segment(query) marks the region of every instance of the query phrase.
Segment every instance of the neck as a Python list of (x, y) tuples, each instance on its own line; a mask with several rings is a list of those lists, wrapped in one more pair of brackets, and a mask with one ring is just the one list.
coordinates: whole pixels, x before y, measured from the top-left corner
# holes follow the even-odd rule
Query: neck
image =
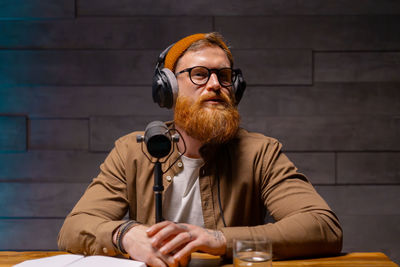
[[(185, 141), (186, 147), (186, 151), (184, 155), (187, 157), (192, 158), (201, 158), (201, 156), (199, 150), (203, 144), (198, 140), (190, 136), (180, 127), (176, 125), (175, 124), (176, 129), (180, 132), (181, 136), (178, 143), (178, 148), (181, 153), (185, 150), (185, 146), (184, 143)], [(182, 137), (184, 141), (183, 143)]]

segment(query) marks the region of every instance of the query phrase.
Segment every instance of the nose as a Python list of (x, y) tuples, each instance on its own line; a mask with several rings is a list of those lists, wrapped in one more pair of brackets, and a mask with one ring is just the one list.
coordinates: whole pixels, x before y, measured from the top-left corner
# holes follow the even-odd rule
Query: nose
[(210, 77), (208, 82), (207, 83), (206, 89), (210, 91), (213, 90), (220, 90), (221, 88), (221, 84), (220, 84), (216, 73), (212, 73)]

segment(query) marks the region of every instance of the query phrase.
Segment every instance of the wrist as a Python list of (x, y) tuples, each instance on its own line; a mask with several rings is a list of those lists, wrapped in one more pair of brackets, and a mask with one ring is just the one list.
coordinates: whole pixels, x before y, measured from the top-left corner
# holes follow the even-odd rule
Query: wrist
[(119, 227), (115, 232), (113, 235), (113, 243), (115, 247), (117, 250), (118, 251), (123, 254), (127, 254), (127, 253), (123, 245), (123, 241), (124, 237), (129, 230), (134, 227), (138, 225), (139, 225), (136, 221), (130, 220), (132, 221), (128, 221), (121, 225)]
[(217, 230), (219, 237), (220, 235), (221, 245), (221, 255), (225, 255), (226, 254), (227, 246), (227, 241), (222, 231), (218, 230)]

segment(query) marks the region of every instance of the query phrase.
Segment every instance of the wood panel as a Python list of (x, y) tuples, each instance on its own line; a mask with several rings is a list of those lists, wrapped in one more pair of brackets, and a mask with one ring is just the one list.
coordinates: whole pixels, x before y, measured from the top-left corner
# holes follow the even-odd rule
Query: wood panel
[(149, 50), (141, 51), (58, 51), (54, 50), (40, 51), (24, 51), (26, 50), (12, 51), (5, 50), (0, 52), (0, 62), (6, 62), (0, 66), (0, 81), (5, 84), (64, 85), (135, 85), (151, 84), (156, 60), (160, 51)]
[(31, 151), (24, 153), (4, 153), (0, 154), (0, 181), (25, 182), (82, 182), (84, 183), (89, 182), (99, 174), (99, 167), (106, 157), (106, 153), (91, 153), (80, 151)]
[(276, 49), (267, 50), (263, 49), (257, 50), (233, 50), (232, 52), (235, 57), (235, 66), (242, 69), (244, 74), (243, 74), (248, 85), (257, 85), (261, 84), (270, 85), (278, 84), (283, 85), (291, 84), (308, 85), (312, 84), (312, 55), (311, 50), (303, 49), (284, 50)]
[(187, 35), (197, 32), (207, 32), (215, 30), (222, 32), (234, 49), (241, 49), (260, 48), (264, 49), (289, 48), (311, 48), (315, 50), (390, 50), (399, 49), (399, 38), (397, 34), (398, 16), (314, 16), (240, 17), (215, 17), (215, 28), (213, 28), (213, 19), (209, 16), (181, 16), (179, 17), (144, 17), (122, 18), (81, 18), (73, 20), (51, 21), (0, 21), (4, 38), (0, 39), (0, 48), (34, 48), (105, 49), (163, 49), (171, 43)]
[(239, 106), (242, 117), (253, 116), (321, 116), (350, 115), (354, 116), (379, 115), (396, 115), (400, 114), (400, 83), (316, 83), (312, 86), (253, 86), (248, 86)]
[(0, 250), (58, 250), (57, 243), (57, 239), (58, 233), (65, 218), (56, 218), (52, 219), (0, 219), (0, 236), (2, 237), (0, 240)]
[[(324, 198), (339, 218), (343, 231), (344, 242), (342, 252), (359, 251), (380, 251), (385, 253), (393, 260), (399, 262), (400, 258), (398, 252), (400, 248), (398, 237), (400, 234), (400, 230), (398, 226), (400, 222), (400, 215), (398, 207), (400, 195), (400, 185), (356, 185), (352, 186), (346, 185), (341, 186), (317, 186), (317, 190)], [(364, 175), (361, 172), (360, 176)]]
[[(381, 15), (383, 16), (239, 16), (223, 16), (215, 18), (215, 29), (223, 34), (228, 41), (232, 44), (234, 48), (247, 49), (261, 49), (274, 48), (289, 49), (298, 48), (308, 48), (319, 51), (323, 50), (336, 51), (385, 50), (398, 50), (400, 45), (400, 37), (398, 34), (398, 26), (400, 22), (400, 16)], [(329, 6), (324, 4), (323, 7)]]
[(151, 86), (47, 86), (22, 86), (0, 85), (0, 113), (24, 113), (29, 114), (30, 118), (41, 117), (70, 118), (87, 118), (91, 116), (120, 115), (118, 116), (131, 115), (145, 115), (156, 116), (164, 114), (168, 110), (159, 108), (152, 100)]
[[(0, 51), (0, 60), (9, 64), (0, 65), (0, 79), (5, 84), (17, 85), (22, 84), (53, 85), (151, 85), (156, 60), (160, 52), (152, 50), (135, 51), (11, 51)], [(277, 50), (243, 51), (237, 51), (237, 66), (247, 69), (246, 81), (250, 84), (310, 84), (312, 76), (312, 58), (310, 50), (295, 50), (288, 52)]]
[(338, 153), (337, 157), (337, 161), (338, 183), (345, 184), (400, 184), (400, 153), (380, 152), (360, 152), (358, 153)]
[(400, 248), (398, 240), (398, 236), (400, 236), (400, 230), (398, 226), (400, 223), (400, 216), (398, 215), (377, 216), (372, 214), (373, 215), (368, 215), (340, 216), (340, 218), (344, 232), (344, 243), (343, 250), (344, 252), (353, 251), (379, 251), (383, 252), (387, 255), (394, 261), (398, 263), (400, 262), (400, 258), (398, 252)]
[[(243, 125), (246, 129), (263, 133), (276, 138), (282, 142), (285, 151), (336, 151), (382, 150), (397, 151), (400, 149), (397, 139), (400, 128), (397, 124), (400, 122), (397, 118), (385, 117), (329, 117), (331, 118), (313, 116), (307, 117), (253, 117), (242, 118)], [(113, 146), (114, 142), (118, 137), (137, 130), (143, 130), (148, 123), (154, 120), (167, 120), (172, 117), (164, 116), (151, 117), (141, 116), (139, 117), (131, 116), (125, 117), (92, 117), (90, 130), (91, 150), (96, 151), (107, 151)]]
[(87, 183), (5, 183), (1, 183), (0, 192), (0, 218), (22, 218), (26, 217), (31, 219), (36, 218), (50, 217), (52, 218), (56, 217), (63, 218), (70, 212), (82, 195), (89, 183), (89, 178)]
[(33, 119), (29, 121), (30, 123), (30, 128), (29, 149), (47, 150), (88, 150), (89, 136), (89, 126), (88, 119)]
[(75, 17), (75, 0), (32, 0), (28, 1), (22, 0), (2, 0), (0, 4), (0, 19), (30, 19), (34, 18), (49, 19), (58, 19), (71, 18)]
[(315, 55), (315, 64), (314, 79), (318, 82), (376, 82), (380, 81), (391, 82), (400, 82), (400, 52), (349, 52), (327, 53), (317, 52)]
[[(336, 175), (335, 170), (335, 153), (327, 153), (297, 152), (288, 152), (290, 153), (285, 153), (298, 169), (298, 171), (306, 175), (312, 184), (335, 184), (335, 179)], [(283, 148), (285, 148), (285, 144), (283, 144)]]
[[(239, 106), (240, 112), (243, 117), (254, 116), (303, 116), (362, 115), (392, 115), (399, 114), (400, 108), (400, 83), (317, 83), (312, 86), (248, 86)], [(62, 118), (100, 116), (115, 116), (138, 115), (159, 116), (168, 113), (167, 109), (158, 108), (152, 99), (150, 86), (35, 86), (22, 86), (0, 85), (0, 113), (29, 114), (29, 118), (42, 117), (53, 117)]]
[(257, 131), (276, 138), (282, 142), (286, 151), (375, 151), (379, 150), (392, 151), (400, 151), (400, 145), (397, 138), (400, 136), (400, 118), (397, 116), (350, 116), (282, 116), (278, 117), (256, 116), (242, 118), (242, 124), (247, 128), (253, 131)]
[(341, 216), (354, 215), (362, 216), (365, 215), (376, 215), (377, 217), (397, 215), (400, 215), (400, 211), (398, 208), (398, 203), (400, 203), (400, 183), (397, 185), (338, 185), (334, 186), (330, 185), (320, 185), (316, 186), (317, 191), (320, 193), (334, 211)]
[[(0, 38), (0, 48), (17, 49), (126, 49), (157, 49), (161, 51), (177, 40), (195, 32), (208, 32), (212, 31), (212, 17), (207, 17), (193, 16), (189, 17), (185, 16), (181, 17), (145, 17), (123, 18), (80, 18), (72, 20), (65, 20), (53, 21), (45, 20), (20, 20), (0, 21), (0, 26), (2, 30), (2, 38)], [(156, 57), (151, 62), (156, 63)]]
[(134, 131), (144, 131), (147, 125), (151, 122), (157, 120), (165, 121), (172, 120), (173, 116), (166, 113), (161, 116), (140, 116), (118, 117), (90, 117), (90, 151), (110, 151), (114, 147), (114, 143), (118, 138), (123, 136)]
[(400, 5), (396, 1), (384, 0), (377, 5), (376, 1), (368, 0), (343, 1), (327, 0), (322, 5), (318, 0), (282, 1), (270, 1), (250, 0), (246, 1), (234, 0), (235, 1), (227, 0), (218, 1), (206, 0), (207, 1), (195, 0), (189, 4), (185, 1), (181, 0), (170, 2), (158, 1), (154, 5), (145, 0), (136, 1), (134, 5), (130, 0), (119, 0), (111, 1), (101, 0), (97, 1), (93, 0), (86, 0), (84, 1), (78, 1), (78, 14), (81, 16), (97, 16), (101, 15), (118, 16), (165, 15), (194, 15), (203, 14), (229, 16), (235, 16), (250, 15), (254, 16), (265, 15), (332, 15), (341, 14), (345, 15), (360, 14), (400, 14)]
[[(21, 217), (33, 218), (50, 217), (65, 217), (71, 210), (82, 195), (89, 183), (1, 183), (0, 194), (0, 217), (4, 218)], [(316, 185), (317, 190), (329, 204), (334, 211), (342, 215), (367, 215), (374, 214), (378, 216), (389, 215), (400, 215), (400, 211), (396, 208), (400, 202), (400, 185), (395, 186), (383, 185), (378, 186), (374, 185), (356, 185), (348, 186)]]
[(0, 151), (25, 151), (27, 147), (27, 138), (26, 134), (27, 130), (26, 124), (27, 124), (25, 116), (14, 116), (0, 115)]

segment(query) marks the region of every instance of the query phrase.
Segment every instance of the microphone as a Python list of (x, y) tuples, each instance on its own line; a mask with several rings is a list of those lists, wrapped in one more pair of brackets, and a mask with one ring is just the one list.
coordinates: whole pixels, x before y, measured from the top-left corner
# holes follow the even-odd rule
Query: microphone
[[(162, 214), (162, 192), (164, 191), (164, 187), (162, 181), (162, 176), (165, 172), (162, 171), (161, 164), (166, 162), (166, 161), (171, 155), (172, 142), (179, 142), (179, 135), (175, 134), (171, 136), (170, 130), (166, 125), (166, 124), (160, 121), (153, 121), (146, 126), (144, 136), (140, 135), (137, 135), (137, 142), (142, 144), (142, 151), (152, 164), (154, 162), (154, 184), (153, 189), (155, 197), (155, 211), (156, 223), (160, 222), (164, 220)], [(146, 154), (143, 149), (143, 142), (146, 145), (148, 153), (157, 160), (153, 162)], [(160, 159), (165, 157), (168, 156), (163, 162), (160, 162)], [(178, 159), (176, 159), (167, 170), (175, 163)], [(186, 150), (186, 144), (185, 146), (185, 152)]]
[(166, 156), (170, 153), (172, 146), (171, 141), (171, 136), (167, 127), (164, 122), (158, 121), (154, 121), (149, 123), (145, 129), (144, 140), (149, 154), (158, 159), (162, 158)]

